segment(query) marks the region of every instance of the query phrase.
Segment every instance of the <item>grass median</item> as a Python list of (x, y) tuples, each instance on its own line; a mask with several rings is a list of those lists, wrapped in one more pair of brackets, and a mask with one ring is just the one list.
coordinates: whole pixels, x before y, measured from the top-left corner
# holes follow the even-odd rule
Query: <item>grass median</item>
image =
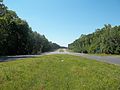
[(115, 90), (120, 89), (120, 66), (118, 66), (101, 62), (100, 62), (93, 60), (89, 60), (85, 58), (76, 56), (68, 55), (46, 55), (48, 56), (43, 56), (39, 57), (29, 58), (21, 60), (8, 62), (0, 63), (0, 89), (3, 90)]

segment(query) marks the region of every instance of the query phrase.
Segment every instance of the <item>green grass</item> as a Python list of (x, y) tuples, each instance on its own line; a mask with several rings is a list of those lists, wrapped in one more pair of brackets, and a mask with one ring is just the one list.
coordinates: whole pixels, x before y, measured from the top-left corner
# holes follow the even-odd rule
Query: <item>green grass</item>
[(67, 52), (72, 52), (77, 53), (73, 51), (74, 50), (66, 49)]
[(90, 54), (88, 55), (100, 56), (111, 56), (115, 57), (120, 58), (120, 55), (110, 54)]
[(88, 54), (91, 55), (102, 56), (113, 56), (120, 57), (120, 55), (112, 54)]
[(43, 56), (34, 58), (30, 58), (22, 60), (8, 62), (0, 63), (0, 90), (120, 90), (120, 66), (99, 62), (93, 60), (89, 60), (81, 57), (68, 55), (49, 55), (47, 56)]
[(64, 52), (64, 50), (63, 49), (59, 49), (59, 52)]
[[(86, 54), (98, 56), (111, 56), (120, 57), (120, 55), (115, 54), (111, 54), (99, 53), (83, 53)], [(68, 52), (72, 52), (77, 53), (73, 51), (74, 50), (67, 49)]]

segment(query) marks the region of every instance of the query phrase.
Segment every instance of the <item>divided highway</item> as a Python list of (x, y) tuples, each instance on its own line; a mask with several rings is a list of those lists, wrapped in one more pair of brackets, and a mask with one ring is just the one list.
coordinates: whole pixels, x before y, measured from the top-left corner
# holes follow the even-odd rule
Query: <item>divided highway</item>
[(45, 55), (58, 54), (67, 54), (71, 55), (80, 56), (91, 59), (95, 60), (109, 63), (114, 64), (120, 64), (120, 56), (99, 56), (86, 54), (80, 53), (69, 52), (65, 49), (60, 49), (58, 50), (57, 50), (53, 52), (42, 53), (41, 55), (24, 55), (10, 56), (2, 57), (0, 58), (0, 62), (4, 62), (9, 61), (22, 59), (27, 58), (36, 57)]

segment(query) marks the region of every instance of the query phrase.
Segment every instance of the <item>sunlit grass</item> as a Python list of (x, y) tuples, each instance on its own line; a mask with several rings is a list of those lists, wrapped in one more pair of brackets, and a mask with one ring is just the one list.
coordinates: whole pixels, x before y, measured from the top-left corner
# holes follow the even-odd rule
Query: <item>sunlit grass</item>
[(112, 54), (88, 54), (90, 55), (101, 56), (109, 56), (120, 57), (120, 55)]
[(63, 49), (59, 49), (59, 52), (64, 52), (64, 50)]
[(22, 60), (8, 62), (0, 63), (0, 90), (115, 90), (120, 89), (120, 66), (117, 66), (110, 64), (99, 62), (93, 60), (89, 60), (81, 57), (69, 55), (47, 55), (49, 56), (44, 56), (33, 58), (29, 58)]

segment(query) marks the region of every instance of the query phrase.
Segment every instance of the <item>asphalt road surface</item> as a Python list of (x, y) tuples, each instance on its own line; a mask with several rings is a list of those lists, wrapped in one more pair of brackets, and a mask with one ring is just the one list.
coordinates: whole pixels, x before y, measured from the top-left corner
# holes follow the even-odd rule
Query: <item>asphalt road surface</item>
[(59, 48), (59, 50), (52, 52), (42, 53), (44, 54), (38, 55), (24, 55), (10, 56), (2, 57), (0, 58), (0, 62), (4, 62), (9, 61), (23, 59), (28, 58), (41, 56), (45, 55), (58, 54), (67, 54), (71, 55), (80, 56), (91, 59), (95, 60), (109, 63), (114, 64), (119, 64), (120, 66), (120, 56), (99, 56), (86, 54), (80, 53), (69, 52), (65, 49), (60, 50)]

